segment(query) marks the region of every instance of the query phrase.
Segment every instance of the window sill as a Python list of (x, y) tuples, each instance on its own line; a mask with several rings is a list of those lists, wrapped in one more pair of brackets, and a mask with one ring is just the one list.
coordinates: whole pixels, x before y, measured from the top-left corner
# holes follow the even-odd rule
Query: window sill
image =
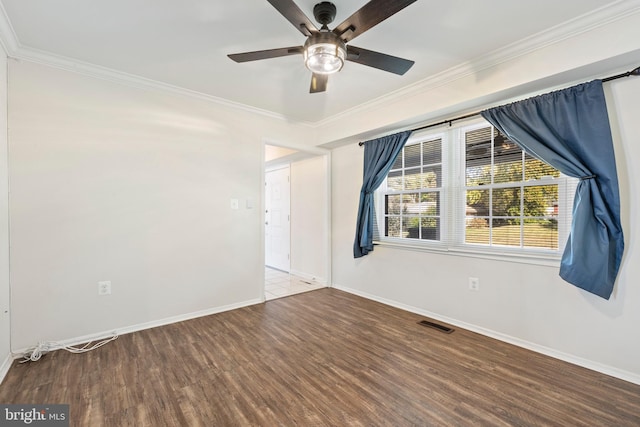
[(403, 242), (385, 241), (374, 241), (374, 245), (392, 249), (397, 249), (446, 255), (473, 258), (485, 259), (516, 263), (555, 267), (560, 267), (561, 255), (550, 254), (522, 253), (518, 253), (492, 252), (488, 250), (479, 250), (471, 248), (451, 247), (435, 244), (430, 245), (422, 244), (408, 244)]

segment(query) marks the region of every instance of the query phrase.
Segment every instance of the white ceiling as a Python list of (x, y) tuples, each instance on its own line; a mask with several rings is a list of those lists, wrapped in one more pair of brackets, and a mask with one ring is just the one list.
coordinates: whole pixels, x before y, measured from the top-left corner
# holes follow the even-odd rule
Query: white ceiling
[[(8, 22), (2, 36), (12, 38), (17, 57), (21, 51), (37, 51), (40, 57), (64, 58), (99, 66), (282, 115), (289, 121), (315, 123), (429, 78), (461, 64), (472, 64), (483, 56), (553, 28), (559, 28), (573, 19), (621, 1), (601, 0), (543, 0), (529, 1), (507, 0), (458, 0), (452, 1), (420, 0), (373, 28), (349, 44), (413, 60), (416, 64), (402, 77), (348, 61), (341, 73), (331, 76), (326, 93), (309, 94), (310, 73), (304, 67), (300, 55), (239, 64), (227, 58), (226, 54), (299, 45), (304, 43), (304, 36), (285, 19), (265, 0), (120, 0), (98, 1), (76, 0), (0, 0)], [(331, 29), (365, 4), (367, 0), (334, 0), (338, 13)], [(312, 9), (317, 0), (294, 0), (314, 23)]]

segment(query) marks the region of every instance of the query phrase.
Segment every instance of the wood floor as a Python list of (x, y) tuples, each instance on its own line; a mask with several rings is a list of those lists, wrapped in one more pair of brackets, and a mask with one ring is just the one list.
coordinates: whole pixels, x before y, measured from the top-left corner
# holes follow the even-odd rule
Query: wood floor
[(333, 289), (323, 289), (236, 310), (127, 335), (91, 353), (76, 355), (61, 351), (46, 355), (39, 362), (13, 365), (0, 388), (0, 403), (69, 403), (72, 426), (476, 426), (640, 426), (640, 390), (639, 386), (459, 329), (450, 335), (416, 324), (422, 317)]

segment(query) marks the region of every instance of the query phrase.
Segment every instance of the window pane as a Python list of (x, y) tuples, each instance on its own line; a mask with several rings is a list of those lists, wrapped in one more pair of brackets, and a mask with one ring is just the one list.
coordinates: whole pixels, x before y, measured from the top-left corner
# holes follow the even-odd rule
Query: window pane
[(498, 133), (494, 141), (494, 183), (519, 182), (523, 181), (523, 152), (519, 147), (505, 137)]
[(442, 170), (441, 166), (431, 166), (423, 168), (422, 183), (422, 188), (438, 188), (442, 186)]
[(418, 239), (419, 237), (420, 218), (417, 216), (402, 216), (402, 233), (403, 237), (411, 239)]
[(421, 164), (421, 144), (414, 144), (405, 146), (404, 150), (404, 167), (406, 168), (420, 166)]
[(476, 186), (487, 185), (491, 184), (491, 165), (489, 161), (485, 164), (478, 164), (474, 165), (469, 163), (468, 162), (465, 170), (466, 182), (466, 186)]
[(401, 237), (400, 226), (400, 216), (390, 216), (385, 218), (385, 235), (389, 237)]
[(467, 217), (465, 223), (465, 243), (484, 244), (490, 244), (490, 234), (489, 221), (487, 218), (479, 217)]
[(441, 163), (442, 157), (441, 139), (438, 139), (430, 141), (426, 141), (422, 143), (423, 150), (422, 165), (429, 165)]
[(385, 214), (394, 214), (399, 215), (401, 212), (401, 200), (400, 195), (385, 195)]
[(402, 190), (402, 171), (400, 170), (400, 171), (389, 172), (387, 179), (387, 187), (392, 190)]
[(495, 245), (512, 246), (521, 247), (521, 235), (520, 220), (515, 218), (502, 218), (500, 219), (493, 219), (492, 228), (492, 244)]
[(420, 201), (419, 193), (410, 193), (402, 195), (402, 204), (403, 202), (402, 211), (403, 214), (415, 214), (419, 213), (420, 209), (420, 205), (419, 201)]
[(512, 188), (493, 189), (492, 208), (492, 216), (521, 216), (521, 191), (520, 187), (510, 187)]
[(426, 240), (440, 240), (440, 218), (426, 218), (422, 217), (420, 222), (421, 226), (421, 239)]
[(432, 216), (436, 216), (440, 215), (439, 206), (439, 192), (431, 192), (429, 193), (422, 193), (420, 197), (420, 202), (421, 208), (420, 213), (423, 215)]
[(472, 130), (465, 133), (465, 145), (470, 146), (481, 144), (485, 144), (491, 140), (491, 126), (485, 127), (478, 129)]
[(466, 192), (466, 215), (475, 216), (489, 216), (489, 190), (470, 190)]
[(491, 127), (487, 127), (470, 131), (465, 133), (465, 164), (466, 186), (487, 185), (491, 183)]
[(524, 247), (531, 247), (553, 249), (558, 249), (558, 224), (556, 219), (525, 219), (524, 227)]
[(534, 217), (557, 216), (558, 212), (558, 185), (546, 185), (544, 186), (530, 186), (524, 188), (524, 216)]
[(560, 172), (549, 165), (525, 153), (525, 180), (530, 180), (539, 179), (545, 177), (560, 177)]
[(522, 157), (523, 153), (519, 147), (496, 129), (494, 129), (493, 157), (494, 167), (494, 183), (515, 182), (520, 182), (523, 178), (523, 161)]
[(415, 190), (421, 188), (422, 180), (422, 175), (419, 167), (407, 170), (405, 168), (404, 185), (404, 190)]

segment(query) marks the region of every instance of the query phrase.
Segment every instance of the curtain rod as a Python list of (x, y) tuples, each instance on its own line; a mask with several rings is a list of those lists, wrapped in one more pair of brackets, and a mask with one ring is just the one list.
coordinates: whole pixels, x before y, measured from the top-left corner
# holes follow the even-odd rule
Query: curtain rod
[[(412, 132), (414, 132), (446, 124), (450, 124), (448, 125), (451, 126), (452, 122), (457, 121), (476, 116), (480, 115), (480, 112), (475, 112), (445, 120), (427, 125), (411, 129)], [(627, 72), (600, 79), (603, 83), (622, 78), (632, 76), (640, 76), (640, 67), (639, 67)], [(359, 142), (358, 145), (363, 146), (365, 142)]]

